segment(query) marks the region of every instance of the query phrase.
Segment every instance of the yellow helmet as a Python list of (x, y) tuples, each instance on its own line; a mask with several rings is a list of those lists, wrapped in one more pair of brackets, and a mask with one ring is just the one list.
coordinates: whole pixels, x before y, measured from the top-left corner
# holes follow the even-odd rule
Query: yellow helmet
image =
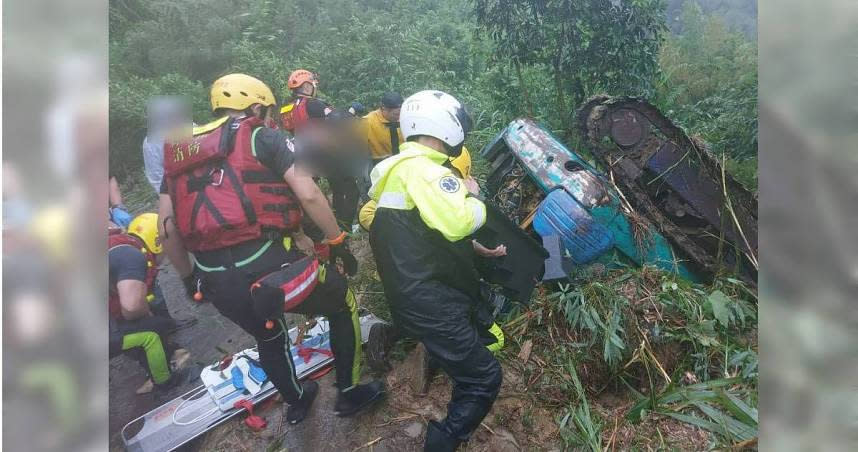
[(270, 106), (275, 104), (275, 98), (272, 91), (266, 84), (259, 80), (248, 75), (235, 73), (226, 75), (218, 79), (213, 83), (210, 96), (211, 100), (212, 111), (222, 108), (226, 108), (236, 110), (243, 110), (255, 104), (260, 104), (264, 106)]
[(452, 166), (457, 169), (460, 173), (462, 178), (466, 179), (470, 177), (471, 169), (471, 159), (470, 154), (466, 147), (463, 146), (461, 153), (458, 157), (452, 158), (450, 160)]
[(143, 213), (134, 218), (130, 223), (128, 227), (128, 233), (141, 239), (149, 250), (155, 254), (161, 254), (162, 248), (158, 231), (158, 215), (155, 213)]
[(32, 229), (35, 236), (53, 259), (63, 260), (71, 255), (71, 247), (67, 235), (73, 226), (69, 212), (65, 206), (57, 205), (53, 205), (38, 211), (33, 220)]

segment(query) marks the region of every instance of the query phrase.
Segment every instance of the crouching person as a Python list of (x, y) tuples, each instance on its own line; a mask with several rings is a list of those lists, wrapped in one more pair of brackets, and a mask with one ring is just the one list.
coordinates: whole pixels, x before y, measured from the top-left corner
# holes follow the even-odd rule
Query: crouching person
[(171, 361), (175, 367), (180, 367), (189, 357), (188, 352), (168, 342), (168, 334), (177, 324), (168, 314), (164, 303), (156, 284), (158, 258), (161, 254), (161, 244), (158, 236), (157, 215), (153, 213), (143, 213), (130, 222), (127, 234), (118, 228), (109, 229), (108, 238), (109, 290), (109, 352), (111, 357), (124, 353), (129, 354), (145, 368), (150, 378), (137, 390), (138, 394), (149, 392), (154, 388), (166, 390), (182, 382), (187, 375), (181, 372), (172, 372)]

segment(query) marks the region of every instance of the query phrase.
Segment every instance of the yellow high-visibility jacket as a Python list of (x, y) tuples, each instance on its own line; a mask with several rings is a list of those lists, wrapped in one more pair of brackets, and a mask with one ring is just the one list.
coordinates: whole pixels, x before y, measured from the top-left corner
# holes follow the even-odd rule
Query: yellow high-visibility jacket
[(398, 155), (385, 159), (374, 168), (371, 174), (372, 186), (369, 193), (379, 209), (384, 208), (399, 210), (417, 209), (425, 226), (439, 232), (450, 242), (455, 242), (472, 234), (486, 222), (486, 206), (479, 200), (470, 196), (462, 181), (455, 176), (450, 169), (442, 165), (449, 159), (447, 155), (415, 142), (406, 142), (401, 147)]
[[(406, 142), (402, 146), (399, 154), (379, 162), (370, 174), (373, 184), (369, 192), (371, 199), (361, 210), (359, 217), (363, 227), (370, 231), (370, 242), (389, 303), (398, 304), (425, 301), (429, 303), (454, 302), (481, 302), (479, 278), (473, 260), (474, 252), (470, 240), (462, 240), (477, 231), (486, 222), (486, 206), (477, 198), (470, 196), (462, 180), (456, 177), (451, 169), (443, 165), (450, 159), (447, 155), (414, 142)], [(504, 346), (504, 335), (499, 325), (493, 323), (480, 332), (480, 340), (495, 354)], [(469, 176), (469, 168), (463, 167), (461, 159), (455, 167)]]
[[(358, 215), (360, 225), (368, 232), (374, 218), (377, 207), (376, 201), (371, 199), (365, 204), (361, 208)], [(459, 157), (449, 159), (453, 167), (457, 169), (464, 178), (470, 177), (471, 160), (469, 150), (463, 146), (462, 153)]]

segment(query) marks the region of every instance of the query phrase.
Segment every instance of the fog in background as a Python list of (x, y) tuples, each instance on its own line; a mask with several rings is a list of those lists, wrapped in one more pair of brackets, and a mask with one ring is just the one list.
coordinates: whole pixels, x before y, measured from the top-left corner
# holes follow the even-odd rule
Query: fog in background
[(749, 39), (756, 40), (758, 31), (758, 0), (666, 0), (666, 16), (668, 25), (674, 34), (682, 34), (684, 26), (681, 15), (685, 3), (697, 3), (705, 14), (721, 17), (728, 26), (735, 30), (740, 31)]

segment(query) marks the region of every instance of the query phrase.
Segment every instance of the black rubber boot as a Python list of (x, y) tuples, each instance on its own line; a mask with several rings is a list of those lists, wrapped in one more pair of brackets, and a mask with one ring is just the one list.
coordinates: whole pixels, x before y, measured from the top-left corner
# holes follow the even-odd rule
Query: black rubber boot
[(439, 423), (435, 421), (430, 421), (427, 428), (426, 440), (424, 444), (424, 452), (454, 452), (461, 443), (461, 441), (449, 435), (444, 431)]
[(173, 389), (179, 387), (186, 385), (195, 381), (199, 378), (201, 370), (200, 366), (189, 366), (178, 370), (172, 371), (169, 379), (163, 383), (158, 384), (154, 384), (157, 400), (165, 400), (171, 394)]
[(338, 394), (335, 406), (335, 414), (341, 417), (345, 417), (353, 415), (363, 410), (384, 397), (385, 393), (384, 384), (380, 381), (376, 380), (366, 384), (358, 385), (346, 391), (342, 391)]
[(371, 326), (365, 350), (366, 350), (367, 363), (374, 372), (383, 373), (392, 369), (389, 359), (390, 352), (393, 346), (396, 342), (399, 336), (397, 329), (391, 325), (384, 323), (376, 323)]
[(307, 380), (302, 383), (303, 391), (302, 397), (296, 403), (288, 405), (287, 414), (287, 421), (291, 424), (297, 424), (303, 420), (308, 414), (313, 402), (317, 395), (319, 390), (319, 384), (312, 380)]

